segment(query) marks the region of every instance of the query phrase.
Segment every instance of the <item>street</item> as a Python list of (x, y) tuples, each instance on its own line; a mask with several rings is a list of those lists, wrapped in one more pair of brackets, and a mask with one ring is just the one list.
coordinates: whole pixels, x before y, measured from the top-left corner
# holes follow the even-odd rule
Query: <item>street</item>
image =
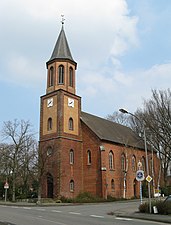
[(142, 225), (151, 225), (158, 224), (162, 225), (162, 223), (153, 222), (133, 219), (125, 218), (118, 217), (106, 214), (114, 211), (116, 212), (128, 210), (135, 210), (139, 204), (136, 202), (114, 202), (116, 203), (85, 204), (81, 205), (59, 206), (38, 207), (14, 206), (8, 206), (0, 205), (0, 222), (6, 222), (6, 224), (25, 225), (49, 225), (53, 224), (62, 225), (120, 225), (124, 224), (131, 225), (137, 224)]

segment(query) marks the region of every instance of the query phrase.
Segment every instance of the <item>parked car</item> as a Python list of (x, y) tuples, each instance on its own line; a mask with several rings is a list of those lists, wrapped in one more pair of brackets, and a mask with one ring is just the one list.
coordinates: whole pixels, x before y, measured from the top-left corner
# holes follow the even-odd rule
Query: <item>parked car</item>
[(171, 195), (169, 195), (164, 201), (164, 203), (171, 202)]

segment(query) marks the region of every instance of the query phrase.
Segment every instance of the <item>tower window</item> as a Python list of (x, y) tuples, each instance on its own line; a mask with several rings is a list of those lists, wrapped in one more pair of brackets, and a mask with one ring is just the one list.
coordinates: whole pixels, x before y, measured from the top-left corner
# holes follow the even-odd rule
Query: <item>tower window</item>
[(49, 78), (49, 87), (53, 86), (54, 84), (54, 68), (52, 67), (50, 67)]
[(58, 84), (64, 84), (64, 66), (62, 65), (61, 64), (58, 68)]
[(69, 86), (73, 87), (73, 68), (71, 66), (69, 69)]
[(110, 151), (109, 154), (109, 168), (110, 170), (114, 169), (114, 156), (112, 151)]
[(47, 127), (48, 132), (49, 131), (52, 130), (52, 118), (50, 118), (52, 117), (48, 118)]
[(73, 192), (74, 190), (74, 181), (72, 179), (70, 182), (70, 191)]
[(146, 168), (145, 161), (145, 157), (142, 157), (142, 162), (141, 160), (142, 164), (142, 169), (144, 172)]
[(71, 148), (70, 153), (70, 164), (74, 164), (74, 152)]
[(89, 149), (87, 152), (87, 161), (88, 165), (90, 165), (92, 161), (91, 158), (91, 151)]
[(69, 121), (69, 125), (68, 123), (69, 127), (69, 130), (74, 130), (74, 127), (73, 120), (70, 116)]
[(135, 171), (136, 171), (136, 159), (134, 155), (132, 157), (132, 170)]

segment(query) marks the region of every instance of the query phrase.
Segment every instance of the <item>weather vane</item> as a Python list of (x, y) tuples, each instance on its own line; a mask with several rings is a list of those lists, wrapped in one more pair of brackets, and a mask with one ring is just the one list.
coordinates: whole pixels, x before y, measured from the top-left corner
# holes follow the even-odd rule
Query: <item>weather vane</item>
[(63, 26), (65, 20), (64, 15), (61, 15), (61, 22)]

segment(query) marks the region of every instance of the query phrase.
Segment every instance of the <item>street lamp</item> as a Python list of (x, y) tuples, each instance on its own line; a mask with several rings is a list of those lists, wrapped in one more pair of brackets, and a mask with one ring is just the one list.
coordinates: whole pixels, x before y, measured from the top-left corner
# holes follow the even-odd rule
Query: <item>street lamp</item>
[[(119, 109), (119, 111), (125, 114), (128, 114), (134, 117), (141, 123), (143, 127), (144, 143), (145, 150), (146, 160), (146, 167), (147, 173), (149, 176), (149, 171), (148, 158), (147, 149), (146, 134), (144, 123), (144, 121), (142, 121), (135, 115), (131, 113), (124, 109)], [(149, 205), (149, 211), (151, 214), (151, 193), (150, 186), (150, 182), (148, 182), (148, 189)]]

